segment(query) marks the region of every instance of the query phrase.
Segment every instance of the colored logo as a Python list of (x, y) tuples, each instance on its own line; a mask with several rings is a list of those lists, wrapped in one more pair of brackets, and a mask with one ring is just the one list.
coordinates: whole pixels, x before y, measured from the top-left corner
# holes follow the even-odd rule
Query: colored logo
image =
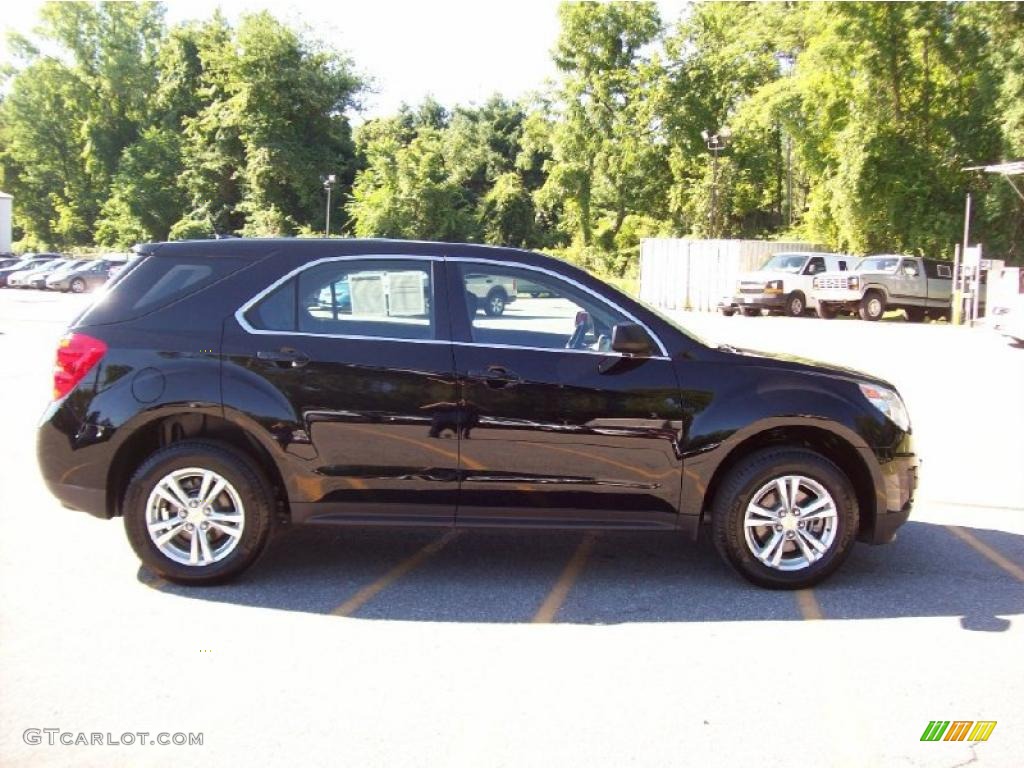
[(930, 721), (921, 737), (920, 741), (961, 741), (980, 742), (987, 741), (998, 721)]

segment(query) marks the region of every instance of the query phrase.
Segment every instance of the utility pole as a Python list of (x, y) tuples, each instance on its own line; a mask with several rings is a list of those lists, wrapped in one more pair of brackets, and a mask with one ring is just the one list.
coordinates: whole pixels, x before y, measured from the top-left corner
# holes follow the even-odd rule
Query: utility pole
[[(787, 131), (786, 136), (786, 215), (787, 225), (791, 228), (793, 224), (793, 190), (792, 157), (792, 135)], [(790, 52), (781, 51), (774, 54), (779, 67), (780, 74), (786, 77), (792, 76), (795, 62), (795, 55)]]
[(331, 202), (331, 197), (332, 189), (336, 182), (336, 174), (330, 174), (325, 176), (321, 176), (321, 180), (326, 191), (325, 229), (324, 233), (326, 238), (330, 236), (330, 224)]
[(712, 181), (711, 209), (709, 213), (709, 232), (715, 240), (722, 235), (718, 224), (718, 153), (725, 149), (731, 136), (731, 130), (726, 126), (722, 126), (716, 134), (706, 130), (702, 131), (701, 135), (711, 155), (713, 176)]

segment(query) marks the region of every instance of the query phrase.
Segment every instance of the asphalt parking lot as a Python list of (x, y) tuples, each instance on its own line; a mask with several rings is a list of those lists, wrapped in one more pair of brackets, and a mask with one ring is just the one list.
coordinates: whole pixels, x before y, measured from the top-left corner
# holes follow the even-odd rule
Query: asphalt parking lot
[[(1024, 743), (1024, 351), (987, 332), (934, 324), (689, 315), (682, 322), (708, 339), (838, 362), (882, 375), (897, 384), (907, 400), (924, 465), (919, 503), (895, 544), (883, 547), (858, 546), (838, 574), (814, 591), (786, 593), (757, 590), (730, 573), (706, 540), (691, 542), (665, 534), (465, 532), (296, 529), (275, 541), (264, 559), (233, 585), (198, 590), (173, 586), (140, 568), (117, 521), (103, 522), (60, 508), (42, 486), (34, 461), (34, 425), (50, 393), (50, 369), (56, 338), (87, 297), (0, 289), (0, 399), (5, 409), (0, 448), (0, 765), (279, 764), (529, 766), (805, 765), (1019, 765)], [(25, 744), (27, 728), (58, 728), (66, 732), (202, 732), (203, 746)], [(998, 721), (987, 742), (920, 742), (922, 731), (932, 719)]]

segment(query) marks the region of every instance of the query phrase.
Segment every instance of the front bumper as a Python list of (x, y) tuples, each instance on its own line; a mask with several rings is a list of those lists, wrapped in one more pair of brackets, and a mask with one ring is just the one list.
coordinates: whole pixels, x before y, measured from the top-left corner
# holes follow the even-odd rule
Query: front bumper
[(845, 304), (856, 303), (861, 300), (861, 294), (859, 290), (843, 289), (822, 290), (816, 289), (812, 291), (812, 297), (820, 304)]
[(891, 542), (896, 536), (897, 529), (906, 522), (911, 512), (915, 493), (918, 484), (919, 458), (914, 454), (900, 454), (882, 466), (884, 489), (884, 503), (878, 504), (873, 523), (870, 527), (862, 529), (859, 539), (874, 544), (883, 544)]
[(740, 309), (744, 307), (769, 308), (781, 309), (784, 305), (784, 296), (781, 294), (749, 293), (740, 293), (732, 296), (724, 297), (719, 303), (719, 308), (727, 308)]

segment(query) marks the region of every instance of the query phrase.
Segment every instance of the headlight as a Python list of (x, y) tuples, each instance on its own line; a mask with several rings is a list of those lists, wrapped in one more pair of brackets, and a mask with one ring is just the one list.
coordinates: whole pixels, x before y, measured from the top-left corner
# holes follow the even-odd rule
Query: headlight
[(910, 431), (910, 419), (904, 404), (899, 395), (894, 391), (880, 386), (867, 384), (859, 384), (859, 388), (867, 400), (903, 431)]
[(859, 289), (859, 277), (850, 277), (848, 280), (848, 287), (851, 289)]
[(782, 280), (774, 280), (766, 283), (764, 290), (767, 293), (782, 293)]

